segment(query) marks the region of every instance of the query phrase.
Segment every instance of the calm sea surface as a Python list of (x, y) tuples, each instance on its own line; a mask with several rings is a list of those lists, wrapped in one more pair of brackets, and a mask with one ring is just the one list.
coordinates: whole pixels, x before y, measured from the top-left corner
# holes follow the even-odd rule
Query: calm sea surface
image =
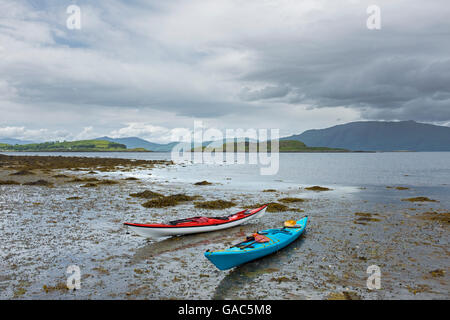
[[(260, 168), (265, 166), (245, 164), (202, 164), (188, 163), (184, 166), (176, 169), (162, 169), (156, 174), (165, 175), (169, 178), (175, 178), (189, 182), (203, 178), (211, 180), (221, 180), (228, 178), (237, 178), (243, 185), (256, 183), (270, 186), (280, 182), (296, 184), (317, 184), (343, 186), (375, 186), (380, 185), (433, 186), (444, 186), (450, 183), (450, 152), (434, 152), (402, 153), (279, 153), (279, 169), (276, 175), (260, 175)], [(131, 153), (126, 152), (72, 153), (43, 153), (23, 152), (21, 153), (4, 153), (11, 155), (83, 156), (88, 157), (110, 157), (153, 160), (171, 160), (171, 153)]]

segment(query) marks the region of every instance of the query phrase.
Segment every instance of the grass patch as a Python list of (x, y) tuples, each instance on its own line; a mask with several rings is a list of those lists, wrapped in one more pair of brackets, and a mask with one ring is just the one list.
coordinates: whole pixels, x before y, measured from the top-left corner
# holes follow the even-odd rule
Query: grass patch
[(211, 200), (213, 201), (196, 202), (195, 205), (196, 208), (207, 209), (225, 209), (233, 207), (236, 205), (234, 202), (222, 200)]
[(67, 200), (79, 200), (83, 198), (76, 196), (72, 197), (69, 197), (65, 199)]

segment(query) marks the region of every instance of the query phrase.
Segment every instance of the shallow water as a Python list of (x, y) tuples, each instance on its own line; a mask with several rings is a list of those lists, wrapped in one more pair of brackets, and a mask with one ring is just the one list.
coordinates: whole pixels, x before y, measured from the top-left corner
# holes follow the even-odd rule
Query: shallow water
[[(264, 165), (236, 164), (195, 164), (189, 163), (187, 167), (163, 168), (166, 172), (160, 177), (173, 178), (188, 182), (197, 181), (203, 177), (210, 179), (221, 181), (225, 178), (236, 178), (237, 182), (253, 184), (276, 184), (281, 181), (285, 184), (317, 184), (346, 186), (389, 185), (438, 186), (450, 184), (450, 152), (388, 152), (384, 153), (279, 153), (279, 169), (276, 175), (260, 175), (259, 169)], [(4, 154), (14, 155), (80, 156), (93, 157), (114, 157), (131, 159), (154, 160), (171, 160), (171, 153), (145, 152), (107, 152), (87, 153), (65, 152), (61, 153), (45, 152), (16, 152)]]
[[(414, 299), (449, 299), (449, 226), (419, 219), (420, 214), (427, 211), (450, 212), (450, 153), (352, 153), (348, 154), (280, 154), (280, 170), (276, 176), (260, 176), (258, 165), (215, 165), (185, 164), (139, 171), (101, 173), (102, 176), (119, 179), (129, 176), (137, 177), (141, 180), (96, 188), (80, 188), (78, 184), (58, 185), (54, 188), (26, 186), (0, 186), (0, 299), (53, 299), (157, 299), (180, 298), (205, 299), (324, 299), (331, 293), (350, 291), (365, 299), (409, 298)], [(305, 213), (291, 212), (267, 213), (264, 217), (242, 226), (218, 232), (150, 241), (131, 234), (121, 224), (126, 221), (157, 222), (199, 215), (226, 215), (250, 204), (275, 201), (287, 196), (304, 198), (309, 201), (289, 206), (302, 209)], [(305, 234), (288, 248), (270, 256), (227, 271), (218, 271), (203, 255), (204, 250), (224, 248), (242, 240), (247, 234), (258, 230), (281, 226), (282, 222), (305, 214), (309, 215), (310, 221)], [(202, 196), (205, 200), (222, 199), (236, 201), (236, 208), (211, 212), (195, 208), (192, 203), (161, 209), (146, 209), (141, 206), (142, 200), (128, 197), (129, 193), (146, 189), (166, 194), (183, 193)], [(54, 287), (67, 280), (66, 268), (74, 264), (81, 268), (81, 289), (74, 291), (59, 289), (44, 291), (43, 286)], [(170, 159), (169, 153), (111, 153), (87, 154), (63, 153), (62, 155), (126, 157), (140, 159)], [(367, 290), (367, 267), (374, 264), (381, 268), (381, 290)], [(374, 213), (377, 220), (362, 224), (357, 223), (357, 212)], [(401, 199), (424, 195), (439, 202), (411, 203)], [(326, 186), (334, 190), (324, 192), (311, 192), (303, 188), (312, 185)], [(213, 182), (212, 186), (194, 186), (193, 183), (202, 180)], [(437, 269), (446, 271), (443, 276), (435, 276), (430, 272)], [(394, 186), (409, 187), (405, 191), (388, 188)], [(67, 201), (69, 196), (80, 196), (81, 200)], [(261, 191), (268, 188), (276, 190), (275, 194)]]

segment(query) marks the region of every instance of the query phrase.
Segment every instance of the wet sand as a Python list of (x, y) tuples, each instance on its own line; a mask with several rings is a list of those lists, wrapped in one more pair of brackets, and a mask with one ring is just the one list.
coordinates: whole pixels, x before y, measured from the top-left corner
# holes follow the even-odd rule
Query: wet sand
[[(449, 207), (439, 199), (414, 199), (415, 190), (362, 188), (356, 198), (353, 194), (333, 190), (317, 192), (300, 185), (295, 188), (289, 187), (269, 192), (265, 190), (243, 191), (233, 186), (233, 181), (197, 185), (180, 181), (169, 181), (153, 177), (152, 171), (161, 167), (178, 166), (169, 162), (119, 159), (48, 157), (0, 157), (0, 181), (10, 183), (0, 184), (0, 299), (449, 299)], [(281, 226), (283, 221), (305, 215), (310, 217), (306, 233), (289, 247), (270, 256), (227, 271), (218, 271), (202, 254), (208, 249), (221, 249), (240, 241), (248, 234), (258, 230)], [(269, 212), (260, 219), (242, 226), (218, 232), (168, 238), (157, 241), (148, 240), (127, 232), (122, 222), (159, 222), (201, 215), (227, 215), (252, 205), (269, 202), (283, 204), (288, 210)], [(146, 208), (141, 205), (148, 200), (129, 196), (146, 189), (164, 195), (185, 194), (197, 199), (162, 208)], [(72, 264), (81, 268), (81, 289), (73, 291), (66, 288), (67, 268)], [(367, 290), (367, 268), (372, 264), (381, 268), (381, 290)], [(234, 203), (235, 207), (219, 210), (196, 208), (196, 201), (226, 200)], [(279, 201), (287, 198), (300, 198), (306, 201)], [(379, 195), (382, 191), (388, 196), (381, 202)], [(139, 180), (129, 179), (139, 172)]]

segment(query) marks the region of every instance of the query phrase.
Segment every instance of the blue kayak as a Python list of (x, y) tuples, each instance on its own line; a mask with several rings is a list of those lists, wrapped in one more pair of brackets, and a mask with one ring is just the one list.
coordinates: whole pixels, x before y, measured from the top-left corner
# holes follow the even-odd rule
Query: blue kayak
[(275, 252), (287, 246), (297, 239), (303, 232), (306, 227), (308, 218), (307, 216), (297, 221), (292, 221), (294, 224), (277, 229), (269, 229), (258, 232), (244, 241), (225, 250), (213, 251), (206, 251), (204, 254), (218, 269), (223, 270), (229, 269), (245, 263), (265, 256)]

